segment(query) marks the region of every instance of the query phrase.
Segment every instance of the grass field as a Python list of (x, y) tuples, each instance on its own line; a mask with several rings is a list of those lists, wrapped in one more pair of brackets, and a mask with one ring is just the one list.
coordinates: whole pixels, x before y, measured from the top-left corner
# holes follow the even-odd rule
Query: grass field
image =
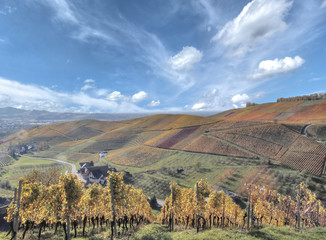
[[(157, 161), (152, 160), (150, 165), (133, 166), (131, 165), (124, 165), (116, 164), (120, 161), (111, 161), (114, 157), (115, 151), (112, 153), (113, 157), (108, 154), (106, 158), (101, 160), (101, 164), (107, 164), (120, 170), (124, 170), (129, 172), (133, 175), (129, 182), (137, 187), (135, 188), (143, 188), (145, 194), (152, 197), (154, 195), (163, 200), (170, 192), (169, 186), (171, 181), (175, 181), (182, 186), (187, 187), (193, 187), (198, 179), (206, 179), (214, 186), (220, 186), (231, 191), (238, 191), (248, 172), (256, 172), (263, 167), (261, 160), (255, 159), (246, 159), (233, 157), (212, 155), (188, 152), (177, 150), (171, 150), (159, 149), (161, 156)], [(233, 169), (232, 174), (221, 180), (221, 176), (225, 175), (225, 171), (229, 169)], [(265, 176), (259, 175), (262, 179)], [(181, 168), (182, 172), (178, 173)]]
[(66, 166), (50, 160), (39, 159), (33, 158), (21, 157), (17, 160), (13, 160), (11, 164), (0, 168), (0, 180), (5, 181), (9, 181), (11, 188), (11, 190), (5, 189), (0, 188), (0, 196), (11, 197), (14, 187), (16, 187), (18, 183), (19, 178), (23, 176), (28, 174), (34, 170), (41, 170), (45, 171), (50, 168), (57, 167), (63, 172), (67, 170)]
[[(202, 231), (198, 233), (194, 230), (185, 230), (176, 225), (176, 232), (169, 232), (166, 226), (155, 224), (151, 224), (146, 226), (141, 225), (139, 229), (126, 232), (127, 234), (120, 236), (119, 239), (126, 240), (174, 240), (172, 239), (181, 240), (223, 240), (227, 239), (236, 240), (240, 239), (249, 240), (321, 240), (325, 239), (326, 232), (326, 228), (321, 228), (301, 229), (300, 231), (287, 227), (265, 227), (247, 232), (239, 228), (222, 229), (218, 228)], [(78, 229), (78, 234), (77, 238), (72, 238), (78, 240), (86, 239), (95, 240), (104, 240), (110, 238), (110, 230), (103, 230), (95, 228), (94, 230), (88, 228), (86, 229), (88, 236), (86, 237), (80, 237), (80, 229)], [(41, 235), (41, 239), (60, 240), (64, 238), (64, 233), (60, 228), (55, 236), (52, 231), (47, 230)], [(37, 230), (33, 235), (29, 231), (26, 236), (27, 239), (34, 240), (38, 239), (37, 236)], [(0, 239), (6, 240), (11, 238), (5, 236), (6, 232), (0, 232)]]

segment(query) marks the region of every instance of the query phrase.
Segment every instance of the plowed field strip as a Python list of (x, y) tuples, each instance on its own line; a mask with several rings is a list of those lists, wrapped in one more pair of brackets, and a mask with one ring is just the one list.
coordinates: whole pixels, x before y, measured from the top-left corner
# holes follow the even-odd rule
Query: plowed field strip
[[(170, 151), (177, 151), (189, 153), (193, 153), (207, 155), (219, 156), (230, 157), (230, 156), (230, 155), (220, 154), (211, 153), (205, 152), (194, 151), (178, 149), (174, 148), (163, 148), (161, 147), (148, 145), (144, 144), (144, 146), (160, 149), (162, 149)], [(231, 156), (232, 157), (234, 157), (242, 159), (254, 159), (256, 158), (252, 158), (240, 156)], [(257, 155), (257, 158), (259, 158), (258, 154), (252, 154), (256, 156)]]
[[(227, 133), (227, 134), (235, 136), (242, 136), (256, 139), (260, 141), (262, 141), (266, 142), (270, 144), (277, 145), (282, 147), (284, 145), (275, 142), (269, 141), (265, 139), (258, 137), (257, 137), (253, 135), (241, 134)], [(215, 135), (210, 135), (213, 136)]]
[(64, 137), (67, 137), (65, 138), (72, 140), (76, 140), (74, 139), (59, 131), (55, 129), (49, 127), (49, 129), (58, 133)]
[(182, 127), (178, 127), (169, 129), (167, 130), (180, 129), (185, 129), (189, 128), (198, 127), (204, 126), (211, 125), (221, 122), (221, 120), (218, 121), (212, 122), (211, 122), (203, 124), (192, 125), (190, 126)]
[(266, 158), (266, 156), (263, 156), (256, 153), (240, 146), (236, 144), (235, 144), (232, 142), (226, 140), (213, 135), (207, 134), (207, 137), (215, 138), (219, 140), (224, 143), (228, 144), (236, 148), (245, 152), (253, 155), (259, 158)]
[(270, 123), (268, 122), (264, 123), (262, 123), (255, 125), (242, 126), (236, 127), (220, 128), (222, 129), (216, 128), (211, 128), (210, 131), (213, 132), (228, 131), (230, 130), (243, 129), (247, 128), (258, 127), (266, 125), (270, 125)]

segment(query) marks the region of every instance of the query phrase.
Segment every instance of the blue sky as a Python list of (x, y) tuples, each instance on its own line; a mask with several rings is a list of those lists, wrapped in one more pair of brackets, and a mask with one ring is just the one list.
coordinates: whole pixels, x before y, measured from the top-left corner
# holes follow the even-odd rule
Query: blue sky
[(12, 107), (53, 111), (92, 112), (139, 112), (220, 111), (232, 108), (242, 107), (248, 101), (260, 103), (276, 101), (276, 98), (326, 92), (326, 0), (255, 0), (251, 1), (229, 0), (49, 0), (2, 0), (0, 4), (0, 107)]

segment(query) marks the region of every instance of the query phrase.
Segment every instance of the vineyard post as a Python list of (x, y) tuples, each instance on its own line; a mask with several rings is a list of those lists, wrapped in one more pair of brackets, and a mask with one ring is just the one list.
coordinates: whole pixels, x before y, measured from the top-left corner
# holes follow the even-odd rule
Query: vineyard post
[(172, 205), (171, 220), (171, 230), (173, 233), (174, 229), (174, 189), (173, 184), (171, 188), (172, 201)]
[(14, 240), (16, 240), (18, 232), (19, 224), (19, 215), (20, 203), (22, 187), (22, 180), (20, 180), (19, 183), (18, 195), (16, 209), (17, 209), (16, 212), (14, 222), (14, 226), (13, 226), (15, 234), (14, 236)]
[(223, 193), (222, 198), (223, 209), (222, 212), (222, 226), (224, 229), (225, 225), (225, 195), (224, 194), (226, 193)]
[(67, 239), (70, 240), (70, 218), (68, 214), (67, 219)]
[(112, 176), (109, 180), (110, 184), (111, 200), (111, 207), (113, 215), (114, 228), (114, 237), (113, 236), (113, 235), (111, 235), (111, 239), (112, 239), (115, 237), (117, 233), (116, 226), (116, 215), (115, 210), (114, 195), (113, 191)]
[(249, 232), (250, 224), (250, 205), (251, 191), (251, 183), (249, 186), (249, 193), (248, 202), (247, 209), (248, 207), (247, 212), (247, 229)]
[(199, 192), (198, 181), (196, 184), (196, 197), (197, 201), (196, 206), (196, 220), (197, 234), (199, 231), (199, 218), (198, 214), (199, 215), (198, 213), (199, 199)]
[(297, 203), (297, 210), (298, 208), (297, 212), (298, 211), (297, 213), (298, 223), (298, 227), (300, 230), (300, 196), (301, 194), (300, 183), (298, 187)]
[[(15, 234), (14, 230), (15, 222), (15, 215), (13, 215), (13, 219), (12, 232), (12, 239), (13, 239)], [(14, 198), (13, 203), (16, 204), (17, 198), (17, 188), (15, 188), (14, 191)]]
[(317, 220), (316, 218), (317, 222), (317, 226), (319, 226), (319, 203), (317, 200)]

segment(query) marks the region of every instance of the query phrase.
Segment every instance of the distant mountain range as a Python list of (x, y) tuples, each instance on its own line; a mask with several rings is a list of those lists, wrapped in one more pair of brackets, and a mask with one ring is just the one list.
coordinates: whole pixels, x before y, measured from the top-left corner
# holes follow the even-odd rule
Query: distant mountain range
[(149, 113), (123, 113), (115, 114), (93, 113), (80, 113), (58, 112), (52, 112), (37, 110), (27, 110), (14, 108), (10, 107), (0, 108), (0, 120), (11, 120), (22, 121), (20, 120), (29, 121), (68, 121), (88, 119), (92, 119), (112, 121), (131, 119), (146, 116), (151, 114)]
[[(20, 109), (9, 107), (4, 108), (0, 108), (0, 120), (19, 121), (29, 122), (33, 121), (40, 122), (57, 122), (78, 120), (91, 119), (111, 121), (117, 121), (133, 119), (146, 116), (154, 114), (150, 112), (144, 113), (82, 113), (60, 112), (53, 112), (37, 110), (28, 110)], [(188, 114), (205, 116), (212, 115), (212, 112), (196, 112), (194, 113), (192, 112)]]

